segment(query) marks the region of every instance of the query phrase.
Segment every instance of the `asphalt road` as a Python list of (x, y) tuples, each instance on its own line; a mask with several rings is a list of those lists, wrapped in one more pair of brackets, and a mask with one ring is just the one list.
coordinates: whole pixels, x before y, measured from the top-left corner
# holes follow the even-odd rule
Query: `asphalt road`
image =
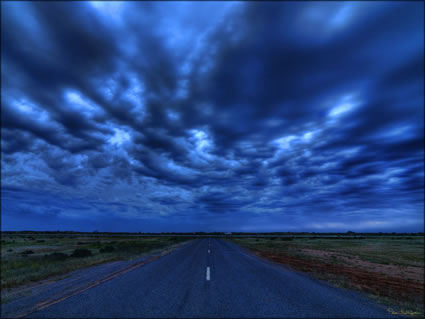
[(330, 318), (334, 317), (347, 318), (393, 317), (381, 306), (376, 304), (362, 294), (332, 287), (322, 282), (251, 255), (236, 245), (219, 239), (200, 239), (190, 242), (168, 255), (55, 304), (47, 308), (31, 313), (28, 317), (73, 318), (92, 317), (99, 318), (103, 317), (116, 318), (131, 317), (142, 318), (169, 317), (234, 318), (238, 317), (285, 318)]

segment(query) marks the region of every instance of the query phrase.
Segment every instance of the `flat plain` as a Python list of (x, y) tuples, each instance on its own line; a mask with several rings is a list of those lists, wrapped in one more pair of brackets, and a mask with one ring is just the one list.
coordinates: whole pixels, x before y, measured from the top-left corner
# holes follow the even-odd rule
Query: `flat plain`
[(370, 297), (384, 304), (391, 305), (397, 305), (398, 309), (389, 309), (395, 313), (424, 317), (424, 236), (396, 236), (337, 238), (324, 238), (312, 236), (305, 238), (290, 237), (280, 238), (237, 238), (232, 241), (250, 250), (259, 256), (287, 266), (298, 271), (306, 272), (316, 278), (325, 280), (339, 287), (351, 289), (368, 293)]
[(39, 281), (57, 275), (61, 275), (78, 269), (110, 262), (133, 259), (162, 250), (190, 239), (182, 237), (149, 237), (94, 235), (44, 234), (8, 234), (2, 236), (1, 245), (1, 289), (14, 288)]
[(189, 318), (376, 318), (400, 318), (385, 307), (377, 303), (365, 294), (335, 287), (304, 274), (283, 267), (279, 264), (258, 257), (235, 244), (219, 238), (210, 238), (206, 237), (189, 241), (180, 245), (169, 252), (154, 256), (149, 256), (129, 262), (108, 263), (75, 271), (56, 281), (49, 281), (27, 290), (21, 290), (14, 299), (2, 305), (1, 316), (6, 318)]
[[(223, 253), (233, 257), (233, 263), (237, 264), (243, 253), (232, 246), (226, 246), (225, 242), (233, 242), (255, 256), (315, 278), (326, 281), (336, 287), (364, 293), (373, 300), (383, 305), (389, 314), (418, 317), (424, 317), (424, 236), (376, 236), (372, 237), (356, 236), (345, 236), (341, 238), (336, 236), (266, 236), (262, 235), (237, 237), (238, 235), (225, 236), (215, 234), (210, 237), (223, 237), (224, 241), (211, 241), (206, 242), (206, 267), (211, 262), (211, 278), (217, 286), (217, 266), (211, 258)], [(2, 304), (12, 307), (21, 307), (16, 298), (25, 302), (28, 309), (34, 304), (37, 293), (47, 300), (51, 299), (50, 293), (56, 294), (58, 290), (77, 291), (92, 283), (99, 284), (105, 278), (122, 277), (128, 267), (136, 269), (152, 256), (170, 252), (190, 241), (201, 243), (196, 238), (208, 238), (208, 235), (158, 236), (145, 236), (112, 234), (46, 234), (40, 233), (18, 234), (2, 233), (1, 250), (1, 270)], [(240, 265), (255, 283), (260, 272), (247, 270), (251, 267), (259, 267), (258, 260), (249, 258)], [(185, 249), (178, 253), (186, 260), (199, 260), (199, 249)], [(195, 266), (197, 270), (193, 273), (181, 276), (191, 278), (204, 266), (202, 257)], [(223, 272), (219, 279), (234, 275), (228, 270)], [(269, 297), (279, 300), (278, 294)], [(231, 269), (229, 264), (221, 269)], [(230, 285), (227, 289), (239, 289)], [(259, 315), (264, 310), (261, 305)], [(102, 314), (93, 311), (93, 315)], [(208, 239), (201, 239), (202, 244)], [(297, 287), (294, 292), (304, 287)], [(55, 315), (60, 314), (61, 307)], [(259, 290), (264, 289), (260, 284)], [(144, 266), (138, 272), (143, 271)]]

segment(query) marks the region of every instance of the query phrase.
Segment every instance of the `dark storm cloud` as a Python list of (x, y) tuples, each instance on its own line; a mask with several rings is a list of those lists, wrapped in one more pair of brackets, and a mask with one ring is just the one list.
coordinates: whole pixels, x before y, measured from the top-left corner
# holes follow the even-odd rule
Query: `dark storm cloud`
[(253, 199), (237, 199), (237, 194), (233, 193), (211, 192), (210, 193), (204, 194), (200, 196), (196, 199), (195, 204), (200, 207), (214, 213), (228, 213), (233, 211), (237, 211), (241, 209), (245, 206), (253, 201)]
[(421, 229), (423, 225), (424, 155), (424, 28), (423, 3), (365, 2), (268, 2), (226, 3), (104, 2), (60, 2), (2, 3), (2, 194), (2, 214), (16, 229), (20, 219), (30, 220), (40, 228), (40, 221), (53, 220), (49, 228), (64, 220), (78, 228), (78, 219), (89, 227), (111, 229), (126, 228), (137, 229), (176, 230), (338, 230)]

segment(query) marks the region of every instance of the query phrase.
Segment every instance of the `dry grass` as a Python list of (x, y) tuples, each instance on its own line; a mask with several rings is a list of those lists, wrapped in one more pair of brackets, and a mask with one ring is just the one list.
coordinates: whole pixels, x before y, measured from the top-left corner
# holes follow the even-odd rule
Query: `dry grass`
[[(53, 237), (47, 235), (43, 237), (27, 235), (10, 235), (2, 236), (1, 255), (1, 288), (13, 288), (30, 282), (39, 281), (55, 275), (60, 275), (81, 268), (119, 260), (127, 260), (155, 252), (181, 242), (189, 240), (191, 238), (163, 237), (109, 237), (105, 236), (93, 237), (86, 236), (82, 237), (69, 236)], [(91, 255), (84, 257), (78, 257), (73, 251), (82, 249), (90, 250)]]

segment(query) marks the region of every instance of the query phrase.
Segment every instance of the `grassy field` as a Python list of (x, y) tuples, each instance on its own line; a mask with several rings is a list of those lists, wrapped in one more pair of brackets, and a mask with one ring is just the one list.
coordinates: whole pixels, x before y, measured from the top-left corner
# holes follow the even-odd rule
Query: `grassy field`
[(424, 317), (424, 236), (413, 236), (411, 237), (389, 237), (354, 239), (292, 238), (249, 238), (231, 239), (236, 243), (252, 251), (260, 256), (288, 266), (296, 270), (306, 272), (319, 279), (328, 281), (337, 286), (365, 292), (371, 297), (381, 303), (395, 307), (388, 306), (389, 312), (420, 317)]
[(85, 235), (78, 236), (20, 235), (12, 235), (2, 235), (1, 246), (1, 288), (12, 288), (32, 282), (42, 280), (55, 275), (60, 275), (81, 268), (118, 260), (128, 260), (164, 249), (191, 239), (178, 237), (132, 237), (126, 236), (118, 237), (98, 236), (94, 237)]

